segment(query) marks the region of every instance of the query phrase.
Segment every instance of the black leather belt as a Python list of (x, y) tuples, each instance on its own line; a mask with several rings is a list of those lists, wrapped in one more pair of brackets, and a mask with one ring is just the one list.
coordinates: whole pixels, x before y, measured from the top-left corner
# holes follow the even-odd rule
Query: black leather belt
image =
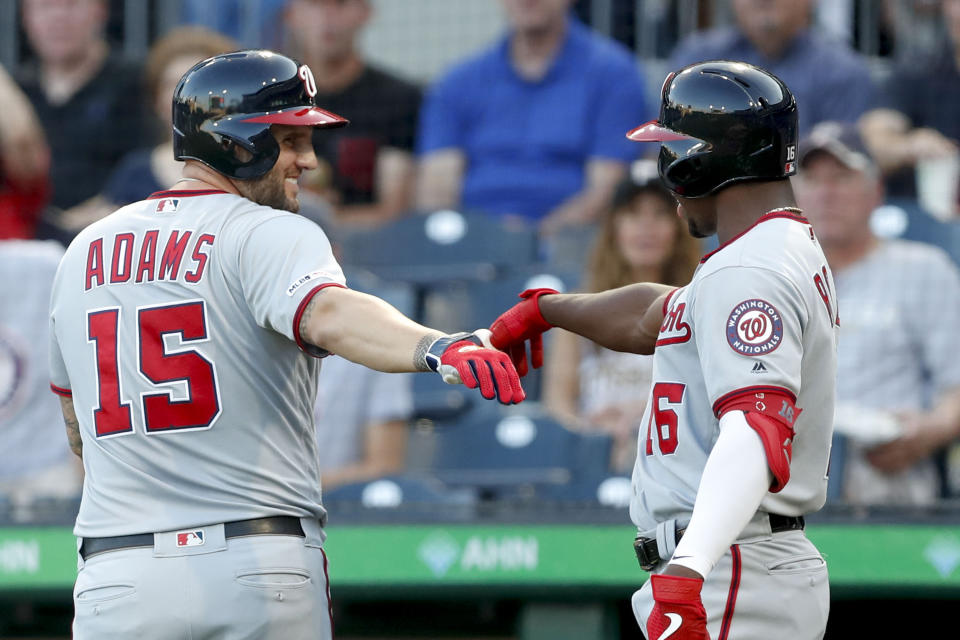
[[(643, 570), (649, 572), (655, 569), (661, 561), (656, 538), (642, 537), (638, 535), (634, 542), (634, 548), (640, 565)], [(770, 513), (769, 518), (772, 532), (775, 533), (793, 530), (802, 530), (805, 526), (804, 516), (791, 517)], [(685, 528), (676, 530), (675, 540), (678, 544), (685, 531)]]
[[(286, 535), (306, 537), (299, 518), (288, 516), (277, 516), (229, 522), (223, 524), (226, 539), (246, 536), (267, 535)], [(104, 552), (130, 548), (154, 546), (154, 533), (108, 537), (83, 538), (79, 552), (84, 560)], [(197, 527), (194, 529), (202, 529), (205, 527)]]

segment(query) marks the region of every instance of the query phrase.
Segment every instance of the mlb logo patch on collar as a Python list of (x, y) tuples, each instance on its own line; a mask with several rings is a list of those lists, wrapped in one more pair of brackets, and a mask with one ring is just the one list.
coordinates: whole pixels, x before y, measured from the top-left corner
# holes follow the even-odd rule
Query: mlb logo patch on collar
[(176, 532), (176, 547), (190, 547), (203, 545), (205, 537), (204, 530), (194, 530), (180, 531)]
[(179, 206), (180, 200), (179, 198), (162, 198), (157, 202), (156, 212), (161, 213), (169, 213), (176, 212)]

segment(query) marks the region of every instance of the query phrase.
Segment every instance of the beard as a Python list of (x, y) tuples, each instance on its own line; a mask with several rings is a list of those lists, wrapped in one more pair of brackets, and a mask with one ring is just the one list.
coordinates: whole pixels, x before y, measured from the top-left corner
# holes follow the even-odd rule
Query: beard
[(299, 202), (297, 198), (288, 198), (285, 191), (285, 176), (275, 165), (268, 173), (258, 178), (241, 182), (239, 186), (243, 196), (261, 205), (295, 213), (299, 212)]
[(688, 219), (687, 222), (688, 231), (692, 237), (700, 239), (708, 237), (713, 234), (704, 232), (696, 222), (692, 219)]
[(716, 219), (705, 216), (697, 217), (687, 215), (686, 220), (688, 229), (691, 236), (698, 239), (706, 238), (714, 235), (717, 231), (717, 226)]

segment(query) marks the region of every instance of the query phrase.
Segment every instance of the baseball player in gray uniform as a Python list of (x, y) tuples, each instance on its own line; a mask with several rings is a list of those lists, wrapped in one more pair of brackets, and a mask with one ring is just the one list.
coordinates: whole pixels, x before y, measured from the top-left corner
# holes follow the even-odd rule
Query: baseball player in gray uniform
[(814, 639), (824, 635), (829, 605), (827, 570), (823, 559), (804, 534), (804, 514), (820, 509), (825, 499), (835, 391), (837, 312), (832, 275), (810, 224), (797, 209), (788, 177), (795, 171), (797, 120), (795, 100), (783, 82), (761, 69), (744, 63), (717, 61), (692, 65), (669, 75), (664, 84), (660, 117), (628, 133), (633, 141), (660, 141), (659, 174), (678, 199), (678, 212), (696, 238), (717, 234), (721, 246), (703, 258), (689, 285), (675, 289), (656, 284), (638, 284), (598, 294), (566, 295), (543, 289), (523, 292), (523, 300), (493, 323), (493, 344), (510, 352), (522, 375), (526, 370), (526, 341), (535, 367), (542, 361), (542, 333), (554, 325), (575, 332), (612, 349), (654, 354), (653, 382), (639, 441), (630, 513), (639, 531), (634, 546), (642, 567), (654, 575), (631, 599), (636, 618), (650, 640), (769, 638)]
[(315, 106), (315, 81), (308, 66), (267, 50), (230, 53), (200, 62), (182, 78), (173, 97), (174, 155), (185, 162), (182, 180), (171, 189), (125, 207), (82, 231), (67, 250), (54, 281), (50, 314), (52, 387), (61, 399), (71, 445), (82, 458), (86, 475), (77, 523), (79, 570), (74, 592), (74, 638), (92, 638), (332, 638), (320, 484), (312, 414), (321, 358), (329, 351), (384, 372), (435, 370), (448, 382), (477, 387), (486, 398), (514, 404), (525, 397), (508, 356), (485, 346), (476, 334), (444, 335), (415, 323), (378, 298), (347, 289), (326, 237), (315, 224), (298, 215), (297, 177), (317, 165), (311, 142), (312, 129), (346, 125), (346, 120)]

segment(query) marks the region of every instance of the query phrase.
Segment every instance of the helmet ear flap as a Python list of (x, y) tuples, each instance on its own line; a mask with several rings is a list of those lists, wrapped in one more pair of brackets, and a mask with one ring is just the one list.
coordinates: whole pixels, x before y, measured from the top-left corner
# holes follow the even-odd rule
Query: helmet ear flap
[(241, 180), (252, 179), (263, 175), (271, 169), (279, 156), (279, 146), (270, 130), (270, 124), (245, 122), (232, 119), (212, 119), (204, 122), (200, 127), (200, 131), (206, 135), (196, 140), (195, 145), (203, 145), (207, 149), (202, 153), (187, 156), (201, 161), (219, 172)]
[(658, 171), (665, 186), (678, 195), (691, 198), (706, 195), (710, 192), (710, 170), (711, 166), (710, 157), (711, 146), (699, 140), (690, 140), (673, 143), (664, 143), (661, 147), (660, 155), (658, 161)]

